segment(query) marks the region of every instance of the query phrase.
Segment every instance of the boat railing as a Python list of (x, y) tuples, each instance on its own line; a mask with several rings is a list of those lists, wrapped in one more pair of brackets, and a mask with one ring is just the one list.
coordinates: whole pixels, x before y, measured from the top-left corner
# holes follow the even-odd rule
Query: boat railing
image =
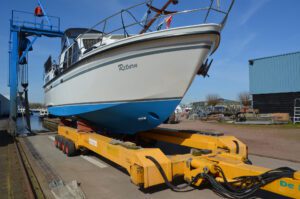
[(34, 15), (33, 13), (24, 11), (12, 10), (11, 17), (11, 22), (10, 20), (11, 26), (15, 26), (27, 28), (38, 29), (54, 31), (60, 31), (60, 18), (55, 16), (51, 16), (47, 15), (47, 20), (43, 17), (39, 17)]
[[(197, 8), (171, 12), (166, 11), (156, 16), (152, 17), (151, 16), (154, 7), (153, 4), (154, 0), (147, 0), (147, 1), (137, 4), (122, 10), (104, 19), (97, 23), (88, 30), (83, 34), (78, 37), (80, 37), (94, 29), (98, 30), (102, 32), (101, 38), (106, 37), (112, 34), (123, 34), (125, 38), (134, 35), (129, 31), (137, 32), (139, 27), (140, 28), (144, 29), (149, 21), (153, 19), (162, 22), (156, 25), (151, 25), (145, 32), (157, 31), (169, 28), (168, 26), (163, 27), (164, 23), (164, 19), (173, 16), (185, 15), (195, 13), (202, 13), (202, 21), (195, 20), (195, 24), (216, 23), (220, 24), (223, 27), (225, 24), (229, 14), (231, 10), (235, 0), (223, 0), (223, 2), (228, 2), (221, 5), (224, 7), (221, 8), (220, 0), (207, 0), (207, 5)], [(146, 7), (146, 13), (141, 17), (139, 12), (134, 12), (145, 5)], [(109, 29), (108, 25), (115, 24), (116, 18), (121, 23), (118, 27)], [(216, 13), (222, 16), (216, 17), (213, 19), (219, 19), (219, 21), (210, 21), (210, 17)], [(192, 23), (187, 25), (193, 25)], [(184, 21), (186, 26), (186, 21)], [(137, 19), (141, 18), (140, 20)]]
[[(148, 0), (143, 2), (122, 10), (104, 19), (97, 23), (89, 29), (84, 33), (78, 36), (77, 39), (82, 38), (87, 34), (93, 31), (93, 30), (97, 30), (101, 32), (96, 40), (99, 40), (98, 45), (102, 46), (103, 44), (104, 38), (114, 34), (121, 34), (126, 38), (136, 34), (136, 32), (140, 32), (140, 30), (145, 28), (148, 22), (153, 19), (160, 22), (155, 25), (150, 26), (145, 32), (149, 32), (161, 30), (169, 28), (164, 25), (165, 19), (171, 16), (178, 16), (196, 13), (201, 13), (202, 21), (198, 21), (196, 20), (194, 25), (198, 24), (213, 23), (218, 23), (223, 27), (226, 22), (228, 16), (234, 3), (234, 0), (222, 0), (227, 2), (227, 6), (225, 9), (221, 9), (218, 5), (221, 0), (207, 0), (207, 5), (198, 8), (188, 9), (183, 10), (179, 11), (169, 12), (167, 11), (163, 14), (153, 17), (151, 17), (151, 8), (153, 4), (154, 0)], [(67, 48), (68, 58), (63, 60), (59, 65), (63, 65), (63, 70), (69, 67), (78, 61), (78, 52), (82, 52), (83, 49), (85, 54), (86, 53), (94, 49), (96, 47), (94, 46), (86, 50), (83, 46), (74, 53), (73, 50), (73, 44)], [(139, 14), (134, 14), (134, 11), (140, 10), (142, 6), (146, 6), (146, 13), (142, 16), (140, 11)], [(219, 13), (221, 17), (213, 19), (219, 21), (211, 21), (209, 17), (214, 13)], [(121, 25), (114, 28), (109, 29), (108, 25), (116, 25), (114, 20), (120, 21)], [(186, 27), (186, 20), (184, 20), (184, 24)], [(178, 24), (178, 26), (182, 26), (182, 24)], [(138, 18), (142, 18), (139, 21)], [(171, 26), (174, 28), (175, 26)]]

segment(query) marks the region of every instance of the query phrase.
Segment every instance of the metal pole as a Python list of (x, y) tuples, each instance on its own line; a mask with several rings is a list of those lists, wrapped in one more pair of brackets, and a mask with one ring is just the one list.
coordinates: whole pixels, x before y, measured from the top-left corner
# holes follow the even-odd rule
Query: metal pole
[(8, 130), (11, 135), (16, 136), (17, 130), (16, 126), (17, 114), (17, 88), (18, 84), (17, 79), (18, 72), (17, 72), (19, 60), (18, 51), (18, 44), (19, 36), (17, 31), (12, 31), (11, 29), (11, 37), (12, 41), (11, 46), (10, 59), (9, 63), (10, 63), (9, 71), (10, 79), (9, 77), (10, 83), (9, 81), (10, 89), (10, 111), (9, 124), (9, 128)]
[(10, 87), (10, 67), (11, 53), (11, 42), (12, 44), (11, 39), (11, 32), (10, 34), (9, 38), (10, 36), (9, 43), (9, 52), (8, 50), (9, 55), (9, 59), (8, 68), (9, 74), (8, 75), (9, 77), (7, 82), (7, 86)]
[(43, 12), (44, 16), (46, 19), (48, 23), (52, 30), (52, 24), (48, 16), (47, 15), (47, 14), (41, 2), (39, 1), (41, 0), (38, 0), (38, 4), (41, 8)]
[(142, 34), (146, 32), (156, 20), (162, 13), (163, 15), (163, 13), (167, 8), (174, 0), (168, 0), (168, 2), (166, 2), (166, 3), (160, 10), (160, 12), (156, 13), (156, 15), (144, 26), (143, 30), (141, 30), (139, 34)]

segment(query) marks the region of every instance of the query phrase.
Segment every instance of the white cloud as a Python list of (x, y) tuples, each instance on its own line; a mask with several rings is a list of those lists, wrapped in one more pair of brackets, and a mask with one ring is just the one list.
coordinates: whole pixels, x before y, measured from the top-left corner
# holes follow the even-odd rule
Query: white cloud
[(254, 0), (256, 1), (252, 1), (252, 5), (251, 6), (242, 16), (240, 21), (240, 25), (244, 25), (253, 15), (267, 3), (271, 0)]
[(239, 46), (238, 51), (240, 51), (244, 50), (251, 41), (253, 41), (253, 40), (256, 36), (256, 34), (254, 33), (249, 33), (251, 34), (247, 35), (247, 37), (243, 39)]

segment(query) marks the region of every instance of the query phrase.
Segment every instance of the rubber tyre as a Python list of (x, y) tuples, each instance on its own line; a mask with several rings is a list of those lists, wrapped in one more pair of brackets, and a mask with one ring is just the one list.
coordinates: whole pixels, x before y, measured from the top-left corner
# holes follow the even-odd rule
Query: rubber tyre
[(74, 141), (68, 140), (67, 141), (65, 147), (65, 154), (69, 157), (74, 156), (76, 153), (76, 148), (74, 143), (72, 142)]
[(73, 141), (69, 140), (67, 144), (66, 153), (68, 157), (74, 156), (75, 155), (77, 151), (75, 145)]
[(245, 164), (252, 165), (252, 161), (248, 159), (244, 161)]
[(57, 149), (59, 145), (58, 144), (59, 135), (57, 135), (55, 136), (54, 145)]
[(61, 149), (64, 154), (65, 154), (65, 148), (68, 141), (68, 139), (63, 137), (62, 142), (62, 143), (61, 147), (62, 145)]
[(59, 135), (57, 138), (58, 143), (57, 141), (58, 145), (58, 149), (61, 150), (62, 150), (62, 145), (63, 137)]

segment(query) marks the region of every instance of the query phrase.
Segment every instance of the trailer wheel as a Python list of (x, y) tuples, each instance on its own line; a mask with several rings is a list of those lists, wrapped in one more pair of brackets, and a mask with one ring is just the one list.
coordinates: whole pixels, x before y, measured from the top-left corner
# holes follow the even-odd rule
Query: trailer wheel
[(62, 150), (62, 146), (63, 138), (62, 136), (58, 136), (57, 139), (58, 149), (61, 150)]
[(69, 140), (67, 140), (65, 144), (65, 152), (68, 157), (70, 157), (74, 155), (75, 155), (76, 151), (75, 144), (74, 145), (73, 141)]
[(58, 143), (59, 135), (56, 135), (55, 137), (54, 144), (57, 149), (59, 147)]
[(246, 163), (244, 164), (252, 165), (252, 161), (248, 159), (247, 158), (244, 162)]
[(61, 147), (62, 145), (61, 149), (64, 154), (66, 153), (65, 150), (66, 145), (68, 141), (69, 140), (63, 137), (62, 139), (62, 143)]

